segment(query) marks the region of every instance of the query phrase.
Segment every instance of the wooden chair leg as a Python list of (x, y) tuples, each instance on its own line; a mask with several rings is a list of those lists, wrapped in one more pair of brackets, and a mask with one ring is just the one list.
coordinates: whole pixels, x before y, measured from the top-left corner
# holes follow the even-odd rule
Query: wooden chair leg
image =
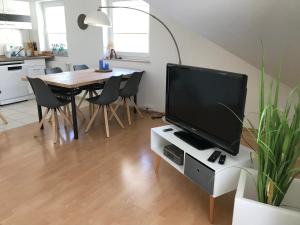
[(130, 113), (129, 102), (127, 98), (124, 99), (125, 103), (127, 112), (128, 122), (130, 126), (131, 124), (131, 117)]
[(49, 110), (48, 108), (47, 108), (40, 122), (39, 123), (39, 129), (41, 129), (41, 126), (42, 128), (44, 122), (47, 118), (47, 117)]
[(72, 118), (71, 117), (70, 105), (69, 103), (66, 107), (66, 114), (68, 118)]
[(122, 128), (124, 128), (124, 126), (120, 119), (119, 118), (111, 105), (109, 105), (109, 107), (111, 111), (113, 116), (114, 116), (121, 127)]
[(79, 109), (82, 103), (85, 99), (87, 94), (88, 94), (88, 93), (87, 89), (84, 93), (84, 94), (79, 103), (77, 106), (78, 106)]
[(58, 109), (58, 110), (63, 118), (66, 124), (70, 127), (72, 127), (72, 123), (71, 122), (67, 116), (64, 111), (59, 108)]
[(85, 120), (85, 117), (81, 110), (80, 110), (78, 106), (76, 106), (76, 111), (78, 116), (81, 117), (82, 120)]
[(100, 110), (101, 106), (98, 106), (92, 117), (87, 126), (85, 130), (85, 132), (88, 132), (96, 117), (99, 110)]
[(105, 122), (106, 136), (109, 138), (110, 137), (109, 132), (108, 118), (107, 113), (107, 106), (104, 105), (104, 118)]
[(56, 144), (57, 140), (57, 126), (56, 121), (57, 123), (55, 116), (55, 109), (51, 109), (51, 114), (52, 130), (52, 135), (54, 144)]
[[(117, 111), (123, 100), (121, 97), (118, 101), (117, 99), (117, 104), (115, 108), (114, 109), (115, 113), (117, 113)], [(109, 118), (110, 121), (113, 117), (113, 114), (111, 114)]]
[(131, 98), (130, 100), (131, 102), (138, 113), (141, 118), (144, 118), (143, 114), (142, 114), (135, 103)]
[(0, 112), (0, 119), (6, 124), (8, 124), (8, 122), (2, 114)]

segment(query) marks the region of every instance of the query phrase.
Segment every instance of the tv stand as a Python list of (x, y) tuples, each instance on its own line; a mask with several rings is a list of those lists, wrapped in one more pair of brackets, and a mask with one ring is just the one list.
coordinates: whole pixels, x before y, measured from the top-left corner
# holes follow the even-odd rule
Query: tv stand
[(177, 131), (173, 133), (176, 136), (187, 143), (199, 150), (206, 150), (215, 147), (213, 144), (206, 140), (200, 137), (197, 137), (191, 133), (184, 131)]
[[(157, 127), (151, 129), (151, 149), (156, 155), (155, 173), (158, 177), (159, 173), (159, 170), (162, 159), (171, 166), (196, 184), (209, 195), (209, 220), (212, 224), (214, 220), (214, 211), (215, 199), (219, 196), (223, 195), (236, 189), (240, 173), (242, 167), (251, 167), (251, 159), (250, 154), (252, 150), (242, 145), (240, 147), (239, 152), (235, 157), (215, 147), (206, 149), (205, 151), (200, 151), (180, 138), (178, 138), (178, 134), (184, 133), (181, 129), (173, 125), (168, 125), (166, 126)], [(178, 165), (163, 154), (164, 147), (171, 144), (175, 145), (184, 152), (184, 160), (183, 165)], [(212, 163), (207, 160), (209, 157), (215, 150), (220, 150), (223, 154), (227, 155), (226, 161), (224, 165), (220, 165), (218, 162)], [(172, 131), (166, 132), (163, 130), (172, 128)], [(159, 178), (163, 180), (163, 177)]]

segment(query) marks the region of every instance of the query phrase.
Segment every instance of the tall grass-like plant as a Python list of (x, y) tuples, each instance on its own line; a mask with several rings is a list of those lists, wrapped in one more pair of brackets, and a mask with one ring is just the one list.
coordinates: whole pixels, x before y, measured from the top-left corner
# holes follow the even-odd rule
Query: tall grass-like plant
[(286, 193), (295, 177), (300, 173), (300, 167), (295, 166), (300, 155), (300, 88), (298, 87), (291, 92), (286, 100), (285, 108), (281, 109), (278, 104), (280, 81), (280, 72), (277, 78), (274, 87), (272, 81), (267, 94), (265, 88), (265, 73), (264, 60), (262, 60), (260, 79), (260, 91), (259, 114), (259, 123), (258, 130), (252, 129), (253, 134), (255, 135), (258, 146), (257, 154), (258, 166), (257, 189), (258, 197), (258, 201), (275, 206), (280, 206)]

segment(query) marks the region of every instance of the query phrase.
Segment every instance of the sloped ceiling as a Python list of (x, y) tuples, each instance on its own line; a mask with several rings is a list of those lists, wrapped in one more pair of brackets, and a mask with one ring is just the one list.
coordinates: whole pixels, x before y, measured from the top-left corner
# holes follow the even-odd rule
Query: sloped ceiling
[(277, 73), (280, 63), (282, 63), (282, 81), (292, 87), (300, 83), (300, 0), (183, 0), (147, 0), (152, 7), (172, 18), (179, 23), (196, 32), (236, 55), (254, 66), (259, 67), (260, 65), (262, 53), (260, 41), (263, 41), (265, 52), (266, 69), (269, 74), (273, 75)]

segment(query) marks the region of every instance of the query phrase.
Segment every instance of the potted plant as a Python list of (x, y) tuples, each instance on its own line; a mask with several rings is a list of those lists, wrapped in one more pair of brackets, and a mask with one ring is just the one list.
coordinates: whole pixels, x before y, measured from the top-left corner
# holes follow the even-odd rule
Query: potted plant
[(295, 88), (290, 94), (287, 99), (284, 109), (281, 109), (278, 103), (280, 80), (280, 75), (276, 78), (275, 87), (271, 81), (268, 96), (265, 92), (265, 78), (264, 61), (261, 68), (260, 81), (259, 123), (258, 129), (254, 129), (252, 125), (251, 131), (256, 140), (257, 146), (256, 154), (257, 164), (257, 171), (249, 169), (243, 169), (241, 173), (235, 199), (233, 221), (233, 225), (293, 225), (300, 224), (300, 180), (295, 178), (300, 172), (299, 162), (297, 168), (297, 161), (300, 155), (300, 91), (299, 87)]

